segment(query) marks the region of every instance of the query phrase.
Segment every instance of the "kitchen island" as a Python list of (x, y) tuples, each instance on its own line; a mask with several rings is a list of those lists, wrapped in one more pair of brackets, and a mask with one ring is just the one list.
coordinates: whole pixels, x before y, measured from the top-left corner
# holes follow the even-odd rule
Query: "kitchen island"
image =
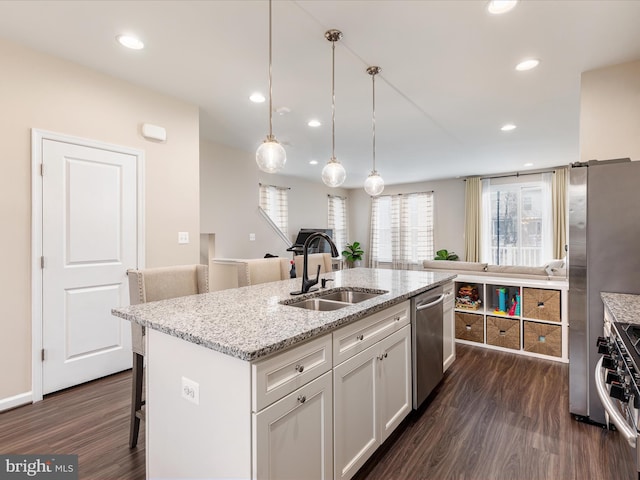
[(410, 298), (432, 288), (452, 281), (455, 275), (444, 273), (359, 268), (324, 274), (323, 278), (332, 279), (326, 291), (352, 290), (387, 293), (331, 311), (315, 311), (284, 304), (315, 296), (318, 292), (294, 297), (289, 292), (299, 290), (300, 278), (114, 309), (112, 314), (146, 326), (147, 397), (147, 477), (157, 478), (349, 478), (411, 410)]

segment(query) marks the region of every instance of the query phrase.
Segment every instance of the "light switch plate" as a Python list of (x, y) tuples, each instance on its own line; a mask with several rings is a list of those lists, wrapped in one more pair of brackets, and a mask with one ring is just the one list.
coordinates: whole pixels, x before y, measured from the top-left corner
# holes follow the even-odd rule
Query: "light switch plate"
[(189, 232), (178, 232), (178, 243), (181, 244), (188, 244), (189, 242)]
[(192, 380), (185, 377), (182, 377), (181, 393), (183, 398), (199, 406), (199, 384)]

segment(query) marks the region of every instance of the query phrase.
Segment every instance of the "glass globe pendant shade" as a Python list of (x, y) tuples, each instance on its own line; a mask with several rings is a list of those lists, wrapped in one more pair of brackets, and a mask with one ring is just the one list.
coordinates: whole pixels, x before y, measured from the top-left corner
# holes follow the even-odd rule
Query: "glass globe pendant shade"
[(259, 147), (256, 152), (256, 162), (261, 171), (268, 173), (274, 173), (284, 168), (286, 161), (286, 151), (273, 136), (269, 136)]
[(327, 164), (324, 167), (322, 171), (322, 179), (325, 184), (330, 187), (338, 187), (343, 184), (346, 178), (346, 172), (342, 164), (338, 162), (335, 158), (331, 158)]
[(384, 181), (377, 171), (373, 170), (366, 179), (364, 183), (364, 188), (367, 194), (371, 196), (377, 196), (381, 194), (384, 189)]

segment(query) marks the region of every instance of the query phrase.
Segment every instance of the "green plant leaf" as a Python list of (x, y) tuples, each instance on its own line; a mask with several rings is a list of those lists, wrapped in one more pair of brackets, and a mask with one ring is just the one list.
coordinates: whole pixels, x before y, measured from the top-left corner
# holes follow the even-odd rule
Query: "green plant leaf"
[(435, 255), (434, 260), (449, 260), (454, 261), (459, 259), (458, 255), (445, 249), (441, 249), (436, 252), (436, 257)]

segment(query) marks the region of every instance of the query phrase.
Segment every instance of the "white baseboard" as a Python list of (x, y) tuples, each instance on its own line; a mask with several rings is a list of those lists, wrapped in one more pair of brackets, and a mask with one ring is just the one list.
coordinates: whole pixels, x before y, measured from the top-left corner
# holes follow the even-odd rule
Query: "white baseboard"
[(23, 405), (32, 403), (32, 391), (27, 392), (10, 397), (0, 399), (0, 412)]

